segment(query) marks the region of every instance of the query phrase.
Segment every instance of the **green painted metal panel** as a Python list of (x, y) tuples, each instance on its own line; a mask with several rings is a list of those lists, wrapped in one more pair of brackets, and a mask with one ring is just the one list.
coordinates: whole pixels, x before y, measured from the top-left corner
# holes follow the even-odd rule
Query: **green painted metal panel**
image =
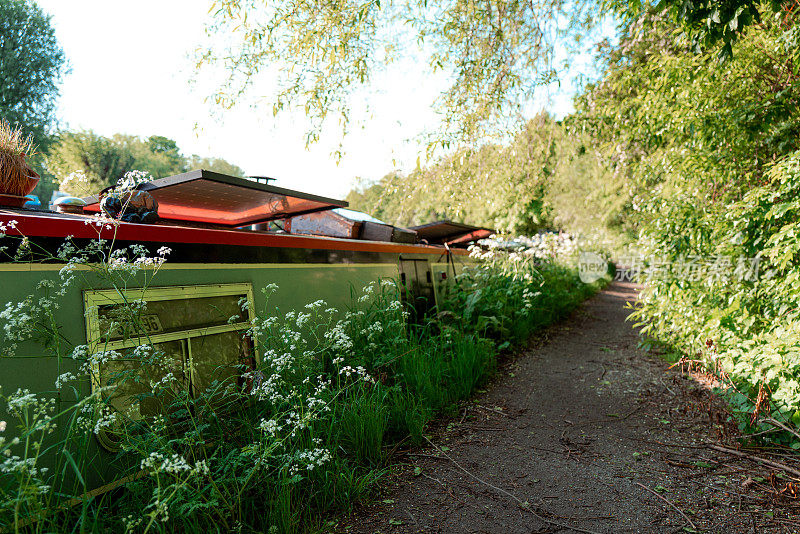
[[(184, 264), (166, 265), (154, 275), (146, 273), (148, 286), (155, 287), (245, 283), (252, 284), (256, 314), (269, 313), (282, 313), (303, 308), (307, 303), (322, 299), (330, 306), (342, 309), (350, 303), (353, 289), (358, 293), (366, 284), (381, 279), (398, 279), (398, 265), (384, 264), (321, 265), (317, 264), (210, 265)], [(55, 380), (62, 373), (76, 370), (80, 363), (68, 358), (56, 358), (42, 345), (28, 341), (19, 344), (12, 356), (0, 356), (0, 385), (3, 395), (8, 395), (21, 388), (38, 393), (49, 392), (57, 398), (57, 410), (64, 410), (89, 393), (92, 388), (88, 381), (76, 383), (56, 393)], [(59, 308), (50, 308), (60, 327), (64, 347), (86, 344), (86, 321), (83, 296), (85, 291), (108, 289), (112, 286), (89, 270), (75, 271), (76, 280), (57, 301)], [(0, 271), (0, 306), (25, 300), (32, 294), (36, 301), (47, 293), (36, 289), (42, 280), (51, 280), (57, 288), (60, 281), (57, 267), (35, 266), (30, 267), (4, 265)], [(96, 460), (89, 472), (89, 487), (96, 487), (113, 479), (114, 463), (120, 461), (100, 447), (95, 439), (85, 435), (88, 456)], [(15, 423), (4, 403), (0, 403), (0, 420), (8, 421), (7, 439), (15, 436)], [(267, 300), (261, 289), (274, 283), (279, 287)], [(128, 288), (142, 286), (146, 274), (142, 274), (127, 284)], [(52, 438), (53, 443), (65, 439), (64, 424)], [(47, 463), (58, 462), (58, 453), (53, 451)], [(67, 475), (63, 482), (68, 485), (75, 482)], [(212, 344), (219, 340), (209, 339)]]

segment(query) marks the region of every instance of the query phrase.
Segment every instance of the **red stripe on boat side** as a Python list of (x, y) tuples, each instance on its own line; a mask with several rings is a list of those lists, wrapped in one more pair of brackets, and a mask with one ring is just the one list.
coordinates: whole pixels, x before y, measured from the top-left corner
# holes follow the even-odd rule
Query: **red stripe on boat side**
[[(427, 245), (407, 245), (392, 243), (350, 240), (334, 238), (271, 234), (246, 231), (195, 228), (161, 225), (146, 225), (120, 222), (116, 228), (109, 229), (87, 224), (84, 219), (53, 216), (41, 216), (6, 211), (0, 213), (0, 224), (16, 220), (18, 231), (8, 231), (9, 235), (22, 235), (30, 237), (64, 237), (71, 236), (77, 239), (98, 239), (141, 242), (232, 245), (262, 247), (361, 251), (369, 252), (433, 254), (442, 255), (446, 253), (446, 249)], [(455, 255), (467, 255), (467, 250), (451, 250)]]

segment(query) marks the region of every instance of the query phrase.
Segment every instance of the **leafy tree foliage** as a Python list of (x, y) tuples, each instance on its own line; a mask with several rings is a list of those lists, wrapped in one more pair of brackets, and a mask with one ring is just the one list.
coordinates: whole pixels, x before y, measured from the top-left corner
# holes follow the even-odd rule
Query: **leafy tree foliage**
[[(60, 135), (47, 156), (47, 166), (49, 171), (54, 174), (58, 182), (66, 186), (66, 191), (74, 195), (83, 196), (93, 194), (114, 183), (128, 171), (134, 169), (135, 157), (129, 150), (109, 139), (89, 131), (65, 132)], [(82, 171), (86, 180), (67, 180), (75, 171)]]
[(408, 225), (421, 224), (443, 218), (487, 226), (503, 231), (531, 232), (548, 223), (548, 213), (543, 201), (544, 182), (554, 171), (558, 143), (563, 133), (548, 116), (542, 115), (530, 121), (508, 146), (489, 144), (474, 150), (462, 149), (427, 169), (419, 169), (407, 176), (394, 173), (386, 176), (377, 184), (363, 186), (363, 191), (351, 194), (348, 198), (354, 208), (372, 212), (378, 207), (377, 215), (399, 224)]
[[(115, 184), (127, 172), (134, 169), (148, 172), (156, 178), (178, 174), (194, 169), (201, 168), (238, 176), (244, 176), (242, 169), (220, 158), (204, 158), (194, 155), (189, 158), (183, 156), (174, 140), (161, 136), (154, 136), (144, 139), (135, 136), (119, 134), (107, 138), (90, 131), (62, 132), (48, 154), (46, 162), (47, 168), (55, 177), (62, 190), (78, 196), (84, 196), (96, 193), (107, 186)], [(82, 173), (79, 180), (76, 171)]]
[[(588, 234), (592, 231), (636, 239), (636, 245), (653, 263), (674, 267), (650, 280), (635, 315), (649, 333), (695, 357), (706, 356), (713, 369), (737, 385), (734, 407), (744, 414), (742, 427), (748, 426), (753, 410), (800, 425), (800, 210), (800, 74), (796, 26), (785, 8), (761, 7), (761, 21), (737, 32), (736, 54), (720, 63), (718, 50), (675, 38), (676, 26), (670, 10), (648, 8), (624, 22), (619, 43), (602, 47), (603, 76), (576, 100), (577, 111), (560, 124), (546, 120), (534, 121), (508, 145), (487, 145), (478, 150), (458, 152), (438, 164), (405, 177), (395, 174), (350, 195), (355, 205), (370, 212), (370, 204), (379, 203), (381, 217), (405, 223), (445, 215), (510, 231), (530, 231), (532, 221)], [(688, 265), (707, 273), (722, 268), (723, 275), (698, 276), (674, 266)]]
[(202, 169), (239, 177), (246, 177), (245, 172), (239, 167), (221, 158), (208, 157), (204, 157), (197, 155), (193, 155), (187, 159), (185, 166), (186, 170)]
[[(164, 177), (182, 173), (185, 169), (186, 161), (181, 154), (175, 141), (161, 136), (154, 136), (144, 139), (132, 135), (116, 134), (108, 141), (116, 147), (122, 150), (133, 158), (133, 168), (140, 170), (145, 170), (155, 177)], [(112, 184), (120, 177), (112, 178)]]
[(672, 271), (650, 280), (636, 315), (650, 334), (670, 342), (692, 356), (702, 355), (738, 385), (737, 409), (762, 411), (800, 423), (800, 312), (800, 253), (797, 199), (800, 181), (800, 74), (795, 25), (786, 23), (785, 12), (766, 10), (762, 22), (742, 32), (733, 57), (722, 64), (712, 49), (696, 54), (676, 46), (670, 35), (675, 29), (665, 12), (646, 12), (628, 25), (619, 46), (608, 49), (608, 68), (602, 80), (583, 95), (574, 121), (592, 133), (609, 169), (623, 180), (631, 201), (624, 213), (639, 231), (638, 244), (651, 260), (668, 265), (692, 265), (706, 271), (745, 259), (759, 258), (758, 277), (702, 276)]
[(65, 69), (65, 58), (48, 16), (31, 0), (0, 0), (0, 87), (0, 117), (32, 134), (36, 143), (42, 146), (47, 144), (49, 132), (54, 120), (55, 99), (58, 95), (58, 87)]
[[(766, 13), (770, 16), (776, 16), (782, 19), (782, 24), (787, 25), (795, 18), (798, 5), (794, 0), (773, 0), (763, 3), (750, 0), (664, 0), (656, 3), (656, 7), (663, 12), (669, 13), (688, 39), (694, 51), (699, 53), (721, 43), (718, 56), (722, 59), (730, 58), (733, 53), (733, 45), (745, 29), (762, 21), (762, 14)], [(631, 2), (612, 2), (616, 12), (630, 20), (639, 18), (642, 12), (654, 9), (652, 2), (638, 0)]]
[(571, 43), (567, 36), (580, 38), (598, 19), (598, 6), (591, 1), (536, 0), (524, 3), (514, 0), (451, 0), (433, 3), (426, 0), (317, 2), (310, 0), (293, 0), (278, 3), (261, 0), (217, 0), (212, 8), (213, 20), (208, 29), (211, 34), (223, 37), (229, 48), (211, 47), (199, 56), (198, 66), (217, 65), (229, 73), (213, 100), (226, 108), (240, 100), (247, 89), (266, 68), (276, 85), (269, 107), (275, 114), (293, 105), (304, 110), (314, 123), (308, 141), (317, 140), (322, 123), (332, 114), (347, 129), (351, 96), (371, 81), (375, 73), (415, 49), (427, 57), (431, 73), (443, 71), (452, 82), (438, 101), (448, 135), (438, 140), (446, 146), (450, 138), (476, 140), (488, 131), (508, 132), (522, 124), (520, 110), (541, 84), (554, 80), (554, 45), (558, 41), (563, 47)]
[(353, 208), (362, 210), (393, 223), (410, 226), (444, 218), (493, 228), (500, 232), (527, 233), (553, 228), (566, 229), (583, 234), (602, 235), (603, 241), (620, 240), (627, 229), (621, 213), (626, 200), (621, 183), (607, 170), (604, 159), (589, 147), (590, 138), (578, 129), (552, 120), (549, 116), (543, 114), (531, 120), (507, 145), (485, 145), (476, 150), (463, 149), (427, 168), (421, 168), (407, 175), (392, 172), (374, 184), (364, 180), (347, 198)]

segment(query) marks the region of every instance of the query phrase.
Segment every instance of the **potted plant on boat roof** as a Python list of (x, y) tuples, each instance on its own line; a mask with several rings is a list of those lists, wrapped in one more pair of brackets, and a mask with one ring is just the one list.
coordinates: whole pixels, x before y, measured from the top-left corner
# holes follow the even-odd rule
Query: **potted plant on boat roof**
[(30, 194), (39, 182), (40, 177), (29, 165), (27, 158), (35, 155), (36, 149), (33, 144), (31, 136), (25, 136), (20, 128), (13, 127), (6, 121), (0, 118), (0, 206), (21, 207), (29, 199), (25, 196)]

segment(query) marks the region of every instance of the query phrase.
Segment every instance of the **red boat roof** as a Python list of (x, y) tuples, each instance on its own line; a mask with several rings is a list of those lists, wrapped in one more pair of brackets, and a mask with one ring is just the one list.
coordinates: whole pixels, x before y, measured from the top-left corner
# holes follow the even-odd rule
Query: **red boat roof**
[(495, 231), (488, 228), (474, 226), (447, 220), (441, 220), (422, 225), (411, 227), (411, 229), (417, 232), (420, 238), (425, 240), (433, 244), (445, 243), (450, 244), (459, 244), (466, 243), (491, 236)]
[[(158, 203), (158, 211), (160, 219), (211, 224), (228, 227), (238, 227), (346, 206), (347, 202), (260, 183), (255, 181), (205, 170), (195, 170), (182, 174), (158, 179), (142, 184), (141, 189), (150, 193)], [(94, 196), (83, 199), (88, 203), (85, 210), (91, 212), (100, 212), (99, 197)]]
[[(116, 221), (110, 222), (87, 216), (17, 209), (0, 209), (0, 223), (7, 223), (13, 220), (17, 221), (16, 230), (8, 230), (8, 235), (21, 235), (29, 237), (45, 237), (87, 239), (99, 239), (164, 244), (177, 243), (219, 245), (337, 250), (417, 254), (445, 254), (446, 250), (438, 246), (405, 244), (322, 237), (300, 236), (247, 230), (195, 228), (168, 224), (138, 224)], [(467, 254), (467, 251), (452, 251), (456, 254)]]

